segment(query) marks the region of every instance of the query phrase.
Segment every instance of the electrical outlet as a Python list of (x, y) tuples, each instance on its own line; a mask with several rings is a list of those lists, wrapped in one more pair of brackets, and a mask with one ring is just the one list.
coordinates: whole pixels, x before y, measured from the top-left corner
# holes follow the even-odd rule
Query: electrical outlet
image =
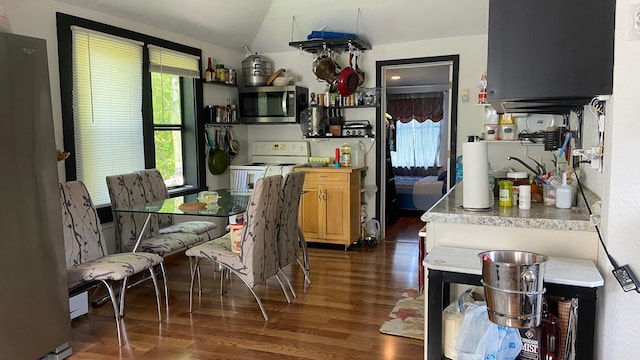
[(633, 3), (635, 4), (630, 4), (628, 9), (629, 11), (628, 40), (640, 40), (640, 3)]

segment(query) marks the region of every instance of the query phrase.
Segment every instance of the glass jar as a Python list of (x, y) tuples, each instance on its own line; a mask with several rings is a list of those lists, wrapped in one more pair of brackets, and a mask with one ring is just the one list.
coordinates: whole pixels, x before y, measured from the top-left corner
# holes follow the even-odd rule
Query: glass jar
[(216, 67), (216, 77), (218, 82), (222, 82), (225, 83), (226, 81), (226, 71), (224, 67), (224, 64), (217, 64)]
[(343, 144), (341, 147), (340, 164), (341, 167), (351, 167), (351, 146), (347, 144)]

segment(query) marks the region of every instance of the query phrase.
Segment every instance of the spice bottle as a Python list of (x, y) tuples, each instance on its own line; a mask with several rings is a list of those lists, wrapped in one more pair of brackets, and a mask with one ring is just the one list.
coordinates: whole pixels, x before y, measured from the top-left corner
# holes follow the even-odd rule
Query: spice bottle
[(343, 167), (351, 167), (351, 146), (345, 143), (341, 147), (340, 166)]

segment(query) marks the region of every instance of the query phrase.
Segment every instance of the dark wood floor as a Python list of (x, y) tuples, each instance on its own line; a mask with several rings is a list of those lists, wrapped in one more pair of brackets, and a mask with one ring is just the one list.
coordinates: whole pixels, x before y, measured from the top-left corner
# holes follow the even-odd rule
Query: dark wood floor
[(387, 230), (387, 239), (374, 246), (367, 244), (352, 247), (346, 252), (341, 248), (313, 247), (309, 249), (312, 284), (305, 289), (303, 275), (298, 266), (285, 268), (299, 296), (291, 304), (287, 303), (276, 280), (256, 287), (271, 320), (265, 322), (253, 297), (239, 279), (233, 277), (227, 293), (219, 297), (219, 287), (213, 283), (212, 267), (205, 268), (203, 297), (197, 301), (193, 314), (188, 311), (189, 272), (187, 259), (182, 255), (167, 259), (170, 296), (169, 315), (163, 314), (163, 322), (158, 322), (152, 286), (148, 283), (129, 291), (127, 295), (124, 328), (127, 345), (118, 348), (112, 307), (109, 303), (90, 310), (89, 314), (72, 321), (72, 335), (73, 359), (286, 359), (423, 359), (423, 341), (381, 334), (379, 329), (405, 288), (417, 288), (417, 231), (423, 225), (418, 218), (402, 218)]

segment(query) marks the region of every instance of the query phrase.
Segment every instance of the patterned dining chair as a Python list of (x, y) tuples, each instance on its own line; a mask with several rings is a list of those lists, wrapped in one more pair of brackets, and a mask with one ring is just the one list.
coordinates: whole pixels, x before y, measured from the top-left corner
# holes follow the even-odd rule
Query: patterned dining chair
[[(116, 243), (119, 247), (119, 252), (132, 251), (139, 235), (142, 235), (139, 251), (151, 252), (164, 257), (184, 250), (196, 244), (201, 243), (202, 239), (199, 235), (185, 232), (169, 233), (161, 233), (158, 214), (137, 213), (112, 210), (114, 222)], [(152, 201), (149, 194), (145, 192), (141, 178), (137, 173), (130, 173), (119, 175), (107, 176), (106, 178), (112, 209), (144, 204)], [(142, 233), (145, 221), (149, 215), (149, 221), (148, 228)]]
[[(279, 254), (279, 265), (281, 270), (288, 265), (297, 262), (302, 270), (305, 277), (305, 281), (310, 284), (310, 281), (307, 268), (301, 263), (298, 250), (302, 247), (304, 253), (306, 250), (306, 246), (303, 247), (304, 238), (300, 236), (298, 216), (299, 205), (305, 176), (304, 172), (295, 172), (286, 174), (280, 196), (282, 205), (280, 207), (278, 234), (277, 238)], [(295, 298), (296, 295), (288, 278), (283, 274)]]
[[(140, 252), (136, 253), (130, 253), (107, 254), (105, 241), (95, 207), (84, 184), (79, 181), (70, 181), (59, 185), (67, 269), (68, 286), (70, 295), (80, 293), (88, 288), (101, 283), (106, 286), (114, 309), (119, 347), (123, 345), (121, 322), (124, 311), (124, 302), (127, 278), (148, 270), (154, 285), (157, 303), (159, 321), (161, 321), (160, 294), (154, 268), (159, 265), (164, 279), (165, 300), (168, 295), (163, 258), (156, 254)], [(112, 285), (120, 281), (120, 301), (118, 301)]]
[(261, 178), (256, 182), (248, 203), (240, 246), (240, 254), (231, 251), (230, 235), (226, 235), (193, 247), (186, 251), (187, 255), (195, 258), (195, 270), (192, 274), (190, 292), (190, 312), (193, 312), (193, 291), (195, 280), (200, 272), (200, 260), (207, 260), (219, 265), (241, 279), (253, 295), (260, 308), (265, 321), (269, 319), (262, 303), (254, 288), (259, 284), (274, 276), (278, 281), (289, 302), (289, 297), (278, 274), (279, 269), (278, 254), (276, 239), (278, 227), (278, 209), (280, 201), (279, 195), (281, 190), (282, 180), (282, 175), (274, 175)]
[[(217, 225), (210, 221), (193, 221), (175, 222), (175, 218), (173, 214), (159, 214), (158, 217), (159, 234), (178, 233), (190, 233), (195, 234), (201, 237), (203, 242), (213, 239), (217, 237), (216, 229)], [(159, 169), (147, 169), (136, 172), (140, 182), (146, 202), (162, 200), (169, 198), (169, 193)]]

